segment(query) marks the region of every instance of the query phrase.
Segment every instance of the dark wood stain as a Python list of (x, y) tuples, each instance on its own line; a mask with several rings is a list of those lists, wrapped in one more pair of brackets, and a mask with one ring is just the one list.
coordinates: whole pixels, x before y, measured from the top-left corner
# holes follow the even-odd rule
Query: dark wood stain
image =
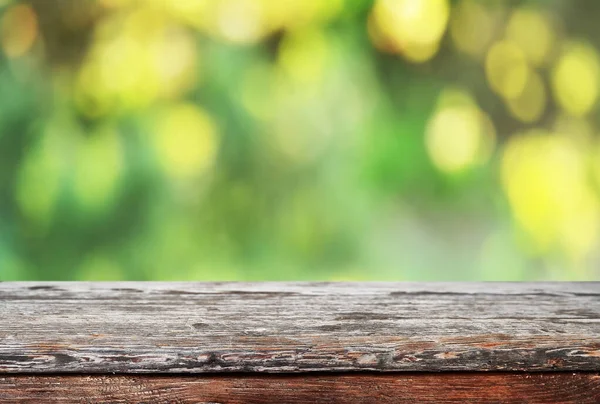
[(533, 374), (511, 373), (406, 373), (384, 374), (361, 373), (355, 374), (267, 375), (193, 376), (96, 375), (18, 376), (0, 376), (0, 402), (35, 403), (51, 402), (60, 403), (189, 403), (256, 404), (279, 403), (360, 403), (364, 404), (413, 403), (515, 403), (548, 404), (552, 403), (595, 404), (600, 403), (600, 376), (596, 373), (537, 373)]
[(34, 285), (36, 286), (31, 286), (27, 289), (34, 291), (43, 291), (41, 290), (50, 291), (62, 291), (62, 289), (52, 285)]
[(114, 288), (113, 291), (120, 292), (124, 292), (139, 293), (143, 293), (143, 290), (138, 289), (134, 288)]

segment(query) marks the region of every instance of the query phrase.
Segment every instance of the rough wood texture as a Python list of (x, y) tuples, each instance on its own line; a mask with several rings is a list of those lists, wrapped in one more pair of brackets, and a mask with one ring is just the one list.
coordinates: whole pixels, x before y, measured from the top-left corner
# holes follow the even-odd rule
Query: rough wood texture
[(600, 400), (600, 375), (587, 373), (547, 373), (525, 374), (498, 373), (390, 374), (325, 374), (256, 376), (258, 375), (172, 377), (144, 376), (22, 376), (0, 377), (0, 402), (38, 403), (51, 401), (57, 403), (169, 403), (192, 404), (313, 403), (371, 403), (375, 404), (396, 403), (550, 403), (597, 404)]
[(338, 283), (0, 283), (0, 374), (72, 372), (83, 373), (171, 373), (352, 371), (365, 370), (388, 371), (574, 370), (600, 371), (600, 283), (487, 284), (457, 283), (434, 284), (402, 283), (360, 284)]

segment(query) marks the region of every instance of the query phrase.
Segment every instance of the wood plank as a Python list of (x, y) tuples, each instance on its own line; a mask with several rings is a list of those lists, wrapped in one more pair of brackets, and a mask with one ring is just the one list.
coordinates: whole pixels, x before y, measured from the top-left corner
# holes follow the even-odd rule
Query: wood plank
[(0, 401), (26, 403), (95, 403), (100, 402), (121, 403), (212, 403), (243, 404), (260, 403), (424, 403), (570, 403), (583, 404), (600, 402), (600, 376), (596, 373), (539, 373), (533, 374), (517, 373), (480, 373), (457, 373), (432, 374), (428, 373), (346, 374), (273, 375), (199, 376), (92, 376), (64, 375), (55, 377), (47, 376), (18, 376), (0, 377)]
[(435, 283), (126, 283), (10, 283), (0, 283), (0, 374), (64, 372), (87, 373), (157, 373), (358, 371), (363, 370), (386, 371), (600, 370), (600, 283)]

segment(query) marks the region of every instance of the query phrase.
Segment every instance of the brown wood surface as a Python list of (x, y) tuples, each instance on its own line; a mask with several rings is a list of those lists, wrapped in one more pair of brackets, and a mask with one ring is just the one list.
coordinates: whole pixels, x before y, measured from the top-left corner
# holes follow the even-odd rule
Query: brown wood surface
[(177, 403), (182, 404), (219, 403), (226, 404), (277, 403), (505, 403), (532, 403), (549, 404), (553, 403), (596, 404), (600, 402), (600, 376), (596, 373), (479, 373), (466, 374), (456, 373), (431, 374), (427, 373), (345, 374), (267, 375), (174, 376), (142, 376), (136, 375), (92, 376), (63, 375), (58, 377), (42, 376), (16, 376), (0, 377), (0, 402), (17, 403)]
[(123, 373), (290, 372), (375, 370), (385, 371), (600, 370), (600, 283), (434, 283), (155, 283), (9, 283), (0, 283), (0, 374), (73, 372), (78, 373)]

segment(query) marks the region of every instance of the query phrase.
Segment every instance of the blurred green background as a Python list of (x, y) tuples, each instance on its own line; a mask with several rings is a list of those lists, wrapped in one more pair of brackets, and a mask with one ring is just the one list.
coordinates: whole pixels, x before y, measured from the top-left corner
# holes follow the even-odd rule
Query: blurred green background
[(600, 86), (600, 2), (588, 0), (488, 1), (463, 0), (0, 0), (0, 280), (591, 280), (600, 277), (600, 141), (597, 97)]

